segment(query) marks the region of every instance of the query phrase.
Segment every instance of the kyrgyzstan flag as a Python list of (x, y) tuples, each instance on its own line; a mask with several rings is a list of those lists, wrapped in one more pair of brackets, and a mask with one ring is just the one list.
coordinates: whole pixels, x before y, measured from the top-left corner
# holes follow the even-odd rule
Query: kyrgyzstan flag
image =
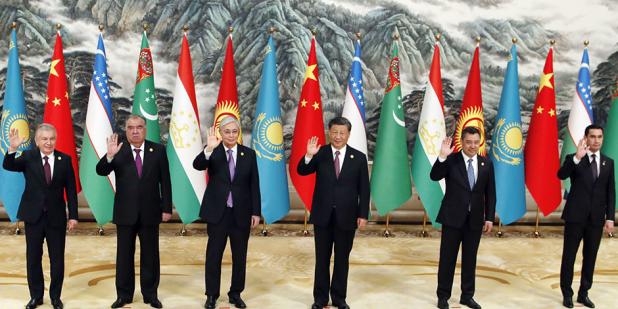
[(72, 161), (73, 168), (75, 176), (77, 192), (81, 191), (79, 176), (78, 162), (76, 154), (76, 146), (74, 138), (74, 132), (66, 77), (62, 43), (60, 32), (58, 30), (56, 38), (55, 46), (50, 66), (47, 94), (45, 101), (45, 107), (43, 121), (53, 125), (57, 131), (56, 149), (70, 156)]
[[(227, 116), (235, 117), (238, 120), (240, 120), (236, 77), (234, 61), (232, 34), (230, 33), (227, 40), (226, 52), (224, 60), (220, 85), (216, 106), (215, 113), (214, 123), (216, 134), (219, 135), (219, 124), (221, 120)], [(242, 144), (242, 130), (238, 137), (238, 143)]]
[(553, 59), (553, 48), (550, 47), (543, 72), (541, 76), (537, 96), (532, 114), (524, 151), (525, 169), (525, 182), (530, 193), (545, 216), (549, 214), (559, 206), (561, 201), (561, 185), (557, 175), (560, 163), (558, 148), (558, 132), (554, 82)]
[(325, 145), (325, 140), (322, 105), (320, 92), (319, 77), (315, 44), (315, 37), (312, 37), (311, 46), (298, 108), (294, 130), (289, 166), (289, 171), (292, 182), (307, 210), (311, 211), (312, 199), (315, 182), (315, 173), (307, 176), (302, 176), (297, 173), (297, 166), (299, 162), (306, 154), (308, 140), (313, 136), (317, 136), (318, 140), (318, 145)]

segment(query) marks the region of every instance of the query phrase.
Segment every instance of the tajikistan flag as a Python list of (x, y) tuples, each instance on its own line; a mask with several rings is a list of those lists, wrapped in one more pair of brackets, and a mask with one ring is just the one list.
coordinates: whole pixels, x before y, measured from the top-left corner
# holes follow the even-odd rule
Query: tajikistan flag
[(172, 187), (173, 203), (183, 223), (187, 224), (195, 221), (198, 217), (201, 203), (206, 186), (205, 172), (195, 170), (192, 165), (194, 157), (203, 150), (200, 129), (199, 116), (197, 107), (191, 58), (187, 38), (185, 33), (182, 42), (171, 116), (167, 149)]
[(415, 187), (428, 216), (434, 227), (439, 228), (440, 224), (435, 221), (439, 211), (444, 194), (445, 186), (444, 179), (437, 182), (432, 181), (429, 176), (432, 167), (439, 155), (442, 142), (446, 135), (444, 112), (444, 101), (442, 91), (442, 84), (440, 68), (440, 54), (439, 45), (436, 43), (434, 50), (433, 58), (429, 75), (429, 80), (426, 87), (413, 153), (412, 162), (412, 175)]

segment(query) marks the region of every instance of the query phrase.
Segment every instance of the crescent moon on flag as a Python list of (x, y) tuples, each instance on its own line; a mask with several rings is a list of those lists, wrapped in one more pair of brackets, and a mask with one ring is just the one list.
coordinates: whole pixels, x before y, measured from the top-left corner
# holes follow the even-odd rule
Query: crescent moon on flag
[(158, 121), (158, 117), (157, 114), (150, 114), (144, 110), (143, 106), (140, 103), (140, 111), (143, 116), (148, 120), (153, 121)]
[(405, 123), (402, 119), (401, 121), (394, 112), (395, 111), (392, 111), (392, 115), (394, 120), (399, 126), (404, 127), (405, 127)]

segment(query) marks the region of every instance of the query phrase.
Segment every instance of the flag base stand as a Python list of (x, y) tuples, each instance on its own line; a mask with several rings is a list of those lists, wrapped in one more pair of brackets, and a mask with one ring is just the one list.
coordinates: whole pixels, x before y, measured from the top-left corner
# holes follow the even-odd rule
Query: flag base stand
[(98, 229), (97, 234), (100, 236), (104, 236), (105, 234), (105, 230), (104, 232), (103, 226), (98, 226)]
[(428, 238), (429, 236), (429, 234), (427, 230), (426, 231), (427, 218), (427, 214), (425, 211), (423, 219), (422, 230), (419, 235), (420, 237), (424, 238)]
[(504, 234), (501, 229), (502, 225), (501, 220), (498, 225), (498, 232), (497, 230), (496, 235), (498, 238), (502, 238), (504, 235)]
[(19, 221), (17, 221), (16, 226), (14, 233), (14, 235), (21, 235), (21, 230)]
[(188, 235), (188, 233), (186, 229), (186, 225), (184, 224), (183, 223), (180, 231), (179, 231), (177, 235), (183, 237)]
[(542, 236), (540, 232), (539, 231), (539, 221), (540, 219), (539, 208), (537, 207), (536, 215), (535, 230), (533, 233), (533, 237), (536, 238), (541, 238)]
[(262, 229), (260, 233), (263, 237), (265, 237), (269, 236), (269, 232), (267, 228), (267, 226), (264, 222)]
[(614, 238), (614, 233), (610, 232), (609, 234), (608, 232), (608, 237), (610, 238)]
[(386, 222), (386, 226), (384, 231), (383, 232), (383, 237), (387, 238), (394, 237), (394, 236), (389, 229), (389, 227), (390, 215), (387, 215)]
[(307, 226), (308, 212), (306, 208), (305, 207), (304, 214), (304, 224), (302, 234), (306, 237), (310, 236), (310, 233), (308, 229), (307, 230)]

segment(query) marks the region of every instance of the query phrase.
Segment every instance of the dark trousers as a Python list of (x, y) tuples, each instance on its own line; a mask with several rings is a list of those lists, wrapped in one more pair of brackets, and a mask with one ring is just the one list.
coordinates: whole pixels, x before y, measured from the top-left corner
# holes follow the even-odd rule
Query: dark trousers
[[(314, 226), (314, 234), (316, 261), (315, 265), (314, 284), (313, 292), (314, 302), (319, 305), (327, 305), (329, 298), (329, 292), (334, 306), (345, 302), (347, 293), (347, 283), (349, 267), (349, 258), (356, 230), (342, 230), (336, 226), (335, 212), (333, 209), (329, 222), (327, 226)], [(332, 281), (330, 275), (330, 262), (333, 249), (334, 244), (334, 264)]]
[(603, 226), (594, 226), (584, 223), (570, 223), (566, 222), (564, 229), (564, 237), (560, 276), (560, 285), (563, 296), (568, 297), (573, 297), (573, 291), (571, 287), (573, 279), (573, 270), (576, 257), (580, 243), (583, 238), (583, 261), (582, 265), (580, 286), (578, 294), (583, 297), (588, 296), (588, 291), (591, 287), (593, 282), (593, 276), (597, 254), (602, 236)]
[(475, 281), (476, 261), (482, 230), (470, 229), (469, 216), (465, 223), (461, 228), (457, 228), (446, 226), (442, 226), (439, 267), (438, 272), (438, 281), (437, 294), (438, 298), (448, 299), (451, 295), (453, 281), (460, 244), (462, 248), (461, 279), (461, 299), (467, 300), (473, 297), (475, 292)]
[(135, 268), (134, 261), (136, 238), (138, 235), (140, 243), (140, 278), (141, 292), (144, 299), (149, 299), (156, 298), (160, 275), (159, 240), (159, 225), (143, 225), (138, 223), (135, 225), (117, 225), (117, 242), (116, 265), (116, 288), (118, 297), (128, 300), (132, 300), (135, 288)]
[(205, 266), (205, 277), (206, 295), (218, 298), (220, 294), (221, 272), (222, 258), (229, 236), (232, 254), (232, 273), (231, 284), (228, 295), (239, 296), (245, 287), (246, 268), (247, 250), (250, 231), (250, 227), (241, 227), (236, 223), (233, 212), (233, 208), (226, 207), (222, 220), (216, 224), (211, 223), (207, 224), (208, 242), (207, 242)]
[(56, 226), (50, 225), (48, 218), (45, 212), (36, 223), (25, 223), (26, 248), (27, 264), (27, 280), (31, 298), (42, 299), (44, 292), (44, 280), (42, 266), (43, 243), (46, 239), (50, 263), (50, 271), (51, 279), (49, 293), (50, 299), (60, 299), (64, 276), (64, 260), (66, 225)]

